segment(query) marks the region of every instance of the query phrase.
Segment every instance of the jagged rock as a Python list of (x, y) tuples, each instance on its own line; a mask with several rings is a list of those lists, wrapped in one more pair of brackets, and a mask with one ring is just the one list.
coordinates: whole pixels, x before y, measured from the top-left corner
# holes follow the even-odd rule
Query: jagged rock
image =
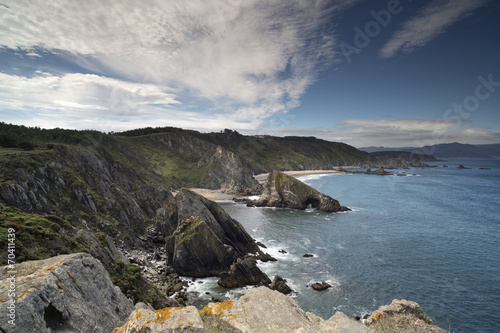
[(270, 286), (270, 289), (278, 291), (281, 293), (286, 295), (291, 293), (292, 291), (292, 289), (286, 284), (286, 280), (284, 279), (280, 276), (275, 276), (273, 281)]
[(266, 248), (268, 247), (261, 242), (256, 242), (256, 243), (259, 247)]
[[(373, 328), (377, 332), (384, 332), (384, 327), (376, 328), (377, 323), (368, 327), (358, 320), (351, 319), (342, 312), (337, 312), (327, 320), (322, 319), (314, 314), (302, 310), (295, 300), (267, 287), (257, 287), (250, 290), (238, 300), (227, 300), (222, 302), (210, 303), (198, 312), (194, 307), (176, 308), (167, 308), (155, 311), (144, 307), (138, 307), (129, 317), (127, 323), (113, 332), (118, 333), (189, 332), (221, 332), (236, 333), (240, 332), (251, 333), (285, 333), (292, 332), (315, 333), (321, 332), (328, 333), (344, 332), (349, 333), (371, 333)], [(447, 332), (435, 326), (425, 323), (424, 330), (418, 322), (414, 327), (412, 322), (407, 321), (401, 331), (408, 332), (433, 332), (442, 333)], [(419, 311), (413, 312), (409, 311), (409, 315), (423, 318)]]
[[(13, 275), (8, 271), (15, 271), (15, 286), (16, 298), (15, 305), (16, 325), (15, 330), (8, 322), (9, 318), (5, 315), (0, 316), (0, 327), (7, 332), (110, 332), (116, 327), (123, 324), (134, 309), (132, 301), (126, 298), (118, 287), (113, 286), (109, 276), (101, 262), (86, 253), (68, 254), (37, 261), (28, 261), (15, 265), (13, 270), (6, 266), (2, 267), (0, 274), (0, 280), (5, 281)], [(6, 296), (10, 287), (8, 283), (0, 283), (0, 294)], [(9, 313), (7, 307), (12, 302), (2, 300), (0, 307), (3, 314)]]
[[(258, 287), (250, 290), (238, 300), (232, 301), (231, 300), (220, 303), (209, 303), (201, 312), (209, 316), (216, 316), (228, 322), (243, 332), (275, 333), (280, 332), (306, 332), (310, 333), (325, 332), (354, 332), (367, 333), (371, 331), (361, 323), (343, 316), (334, 316), (330, 319), (326, 321), (311, 313), (303, 311), (297, 303), (291, 298), (265, 287)], [(350, 325), (350, 331), (335, 330), (338, 328), (345, 327), (347, 320)]]
[(261, 251), (240, 223), (233, 219), (216, 203), (186, 189), (182, 189), (176, 196), (177, 227), (171, 236), (167, 237), (166, 244), (168, 261), (177, 272), (182, 275), (198, 277), (217, 276), (230, 270), (232, 263), (250, 253), (257, 253)]
[(152, 333), (175, 332), (206, 332), (202, 319), (197, 309), (193, 306), (183, 307), (165, 308), (160, 310), (142, 309), (137, 309), (133, 311), (128, 320), (124, 325), (114, 330), (113, 333)]
[(277, 261), (277, 259), (273, 257), (270, 254), (266, 253), (262, 252), (264, 251), (259, 250), (257, 255), (253, 257), (256, 258), (254, 259), (260, 260), (263, 262), (273, 261)]
[(261, 207), (279, 207), (305, 210), (308, 206), (323, 211), (330, 212), (347, 211), (351, 209), (340, 205), (338, 201), (326, 195), (322, 194), (316, 190), (293, 177), (277, 171), (273, 171), (269, 173), (263, 193), (258, 200), (249, 201), (247, 205), (253, 205)]
[(321, 291), (329, 288), (332, 287), (330, 284), (324, 281), (322, 282), (318, 282), (314, 283), (311, 285), (312, 289), (316, 290), (317, 291)]
[(243, 259), (239, 258), (234, 264), (232, 264), (229, 271), (220, 274), (220, 279), (218, 280), (218, 284), (223, 287), (228, 288), (232, 288), (243, 287), (246, 285), (269, 285), (271, 281), (268, 276), (259, 269), (256, 265), (256, 259), (249, 257)]
[(383, 317), (396, 315), (399, 314), (410, 314), (415, 317), (423, 321), (428, 324), (433, 324), (433, 322), (424, 312), (421, 308), (418, 303), (411, 301), (403, 300), (405, 299), (400, 300), (394, 299), (390, 305), (386, 305), (379, 307), (379, 309), (375, 311), (365, 320), (365, 324), (369, 326), (370, 325), (376, 322)]

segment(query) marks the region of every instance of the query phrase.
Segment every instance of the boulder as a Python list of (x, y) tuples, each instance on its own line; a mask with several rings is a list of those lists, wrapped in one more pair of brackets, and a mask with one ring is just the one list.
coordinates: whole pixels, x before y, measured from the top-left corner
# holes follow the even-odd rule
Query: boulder
[(329, 288), (332, 287), (330, 284), (324, 281), (322, 282), (317, 282), (312, 284), (311, 286), (313, 289), (317, 291), (321, 291)]
[(259, 199), (247, 202), (247, 204), (262, 207), (277, 207), (297, 209), (303, 210), (309, 207), (328, 212), (349, 211), (349, 208), (340, 205), (338, 201), (328, 196), (321, 193), (293, 177), (277, 171), (273, 171), (269, 173), (265, 187), (263, 192)]
[(307, 253), (302, 256), (306, 258), (313, 257), (315, 257), (313, 256), (315, 255)]
[[(6, 332), (110, 332), (116, 327), (123, 324), (134, 309), (132, 301), (126, 298), (120, 290), (112, 284), (109, 275), (100, 261), (85, 253), (62, 255), (44, 260), (24, 262), (13, 267), (5, 266), (1, 268), (0, 279), (5, 282), (14, 275), (15, 281), (15, 328), (8, 322), (9, 318), (5, 315), (0, 316), (0, 330)], [(11, 302), (9, 298), (0, 302), (1, 313), (6, 314)], [(10, 283), (0, 283), (0, 294), (6, 297), (10, 287)]]
[(243, 287), (247, 285), (269, 285), (271, 281), (268, 276), (259, 269), (256, 264), (256, 259), (249, 257), (243, 259), (239, 258), (234, 264), (232, 264), (229, 271), (220, 274), (220, 279), (218, 280), (218, 284), (223, 287), (228, 288), (232, 288)]
[(275, 276), (273, 281), (270, 286), (270, 289), (278, 291), (281, 293), (286, 295), (291, 293), (292, 291), (292, 289), (286, 284), (286, 280), (284, 279), (280, 276)]

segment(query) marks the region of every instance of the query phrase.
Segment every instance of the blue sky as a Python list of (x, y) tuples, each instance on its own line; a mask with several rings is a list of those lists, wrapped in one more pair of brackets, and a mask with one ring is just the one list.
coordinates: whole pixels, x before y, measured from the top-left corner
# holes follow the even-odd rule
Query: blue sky
[(284, 0), (255, 1), (231, 0), (208, 1), (204, 0), (176, 1), (143, 0), (105, 1), (48, 0), (44, 1), (0, 0), (0, 121), (49, 128), (53, 127), (118, 131), (149, 126), (173, 126), (208, 131), (230, 128), (245, 134), (304, 135), (345, 142), (355, 146), (419, 146), (456, 141), (464, 143), (500, 143), (500, 2), (492, 0), (369, 1), (355, 0), (302, 1)]

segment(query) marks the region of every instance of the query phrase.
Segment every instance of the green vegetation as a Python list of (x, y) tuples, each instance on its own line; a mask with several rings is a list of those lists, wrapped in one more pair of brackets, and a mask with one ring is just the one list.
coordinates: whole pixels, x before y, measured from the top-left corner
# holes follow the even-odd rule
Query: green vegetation
[(9, 148), (16, 148), (28, 151), (36, 149), (53, 149), (56, 143), (63, 144), (77, 145), (78, 144), (85, 144), (86, 140), (85, 136), (93, 133), (97, 133), (97, 131), (83, 131), (60, 129), (61, 128), (51, 129), (42, 129), (38, 127), (30, 127), (7, 124), (4, 122), (0, 122), (0, 147)]
[(20, 209), (13, 207), (6, 207), (0, 206), (0, 244), (2, 244), (2, 256), (0, 260), (0, 265), (7, 264), (6, 246), (7, 242), (8, 229), (12, 227), (15, 231), (15, 259), (16, 263), (22, 262), (28, 260), (35, 260), (44, 259), (61, 254), (65, 254), (85, 251), (88, 252), (83, 243), (72, 238), (74, 232), (69, 222), (57, 216), (51, 215), (44, 215), (24, 213)]
[(192, 216), (189, 218), (181, 221), (178, 228), (177, 232), (177, 236), (176, 240), (177, 244), (181, 244), (188, 241), (194, 237), (196, 233), (196, 229), (203, 221), (200, 217), (196, 216), (196, 217)]
[(111, 278), (113, 283), (120, 288), (123, 293), (134, 301), (134, 303), (141, 302), (151, 304), (156, 309), (161, 309), (167, 307), (166, 296), (160, 293), (156, 287), (148, 283), (141, 275), (141, 269), (139, 266), (132, 264), (128, 264), (119, 259), (115, 261), (115, 265), (111, 274)]

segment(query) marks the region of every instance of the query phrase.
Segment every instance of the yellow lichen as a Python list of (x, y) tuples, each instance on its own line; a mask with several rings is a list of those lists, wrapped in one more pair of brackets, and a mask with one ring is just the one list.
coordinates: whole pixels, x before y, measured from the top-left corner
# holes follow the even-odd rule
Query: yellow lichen
[(384, 316), (383, 315), (381, 312), (377, 312), (373, 317), (374, 322), (375, 321), (377, 321)]
[(232, 320), (236, 319), (236, 315), (232, 315), (228, 314), (225, 313), (224, 310), (228, 310), (232, 308), (233, 304), (233, 300), (227, 300), (220, 303), (216, 303), (211, 306), (211, 304), (208, 305), (198, 312), (203, 315), (206, 315), (216, 317), (223, 317), (227, 320)]
[(136, 314), (135, 319), (138, 319), (144, 316), (141, 312), (140, 312)]
[(194, 324), (192, 322), (188, 322), (188, 324), (192, 326)]

